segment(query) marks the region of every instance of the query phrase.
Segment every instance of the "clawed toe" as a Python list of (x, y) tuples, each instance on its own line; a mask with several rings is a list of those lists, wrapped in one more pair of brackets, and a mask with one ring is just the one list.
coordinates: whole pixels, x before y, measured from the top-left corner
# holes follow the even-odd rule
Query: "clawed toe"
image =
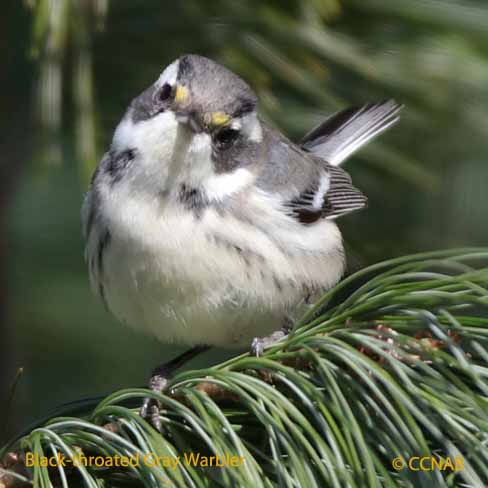
[[(139, 414), (141, 417), (148, 421), (158, 432), (161, 432), (162, 428), (160, 412), (162, 406), (160, 401), (150, 397), (144, 398)], [(160, 393), (164, 390), (167, 384), (169, 375), (163, 375), (160, 368), (157, 373), (152, 375), (149, 382), (149, 386), (151, 390)]]
[(162, 432), (162, 425), (160, 416), (161, 404), (159, 401), (149, 397), (145, 397), (139, 413), (141, 417), (148, 421), (158, 432)]
[(161, 403), (158, 401), (153, 401), (153, 402), (150, 407), (149, 412), (149, 417), (148, 419), (151, 424), (157, 431), (161, 433), (162, 431), (162, 424), (160, 414), (161, 407)]
[(263, 338), (257, 337), (255, 338), (254, 338), (251, 344), (251, 354), (256, 357), (261, 357), (264, 351), (264, 346), (265, 346)]
[(148, 413), (152, 398), (149, 397), (145, 397), (139, 411), (139, 415), (143, 418), (146, 419), (148, 418)]
[[(149, 388), (155, 392), (160, 393), (165, 390), (169, 380), (175, 370), (197, 355), (209, 349), (209, 346), (202, 345), (196, 346), (180, 355), (168, 362), (154, 369), (149, 382)], [(161, 402), (151, 397), (145, 397), (139, 411), (140, 416), (150, 423), (158, 432), (162, 432), (162, 424), (160, 414), (162, 406)]]
[(283, 338), (287, 336), (291, 329), (288, 324), (268, 336), (264, 337), (257, 337), (253, 339), (250, 350), (251, 354), (257, 357), (262, 356), (265, 348), (273, 345), (277, 342)]

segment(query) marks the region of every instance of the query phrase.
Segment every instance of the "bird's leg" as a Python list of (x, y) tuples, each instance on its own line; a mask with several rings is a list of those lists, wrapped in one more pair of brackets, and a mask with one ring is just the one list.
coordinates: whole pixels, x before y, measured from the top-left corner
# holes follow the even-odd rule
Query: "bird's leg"
[(278, 330), (267, 336), (263, 337), (257, 337), (253, 339), (251, 346), (251, 352), (254, 356), (259, 357), (263, 355), (264, 349), (274, 344), (280, 340), (288, 335), (292, 329), (292, 323), (290, 320), (286, 320), (285, 324)]
[[(167, 384), (169, 379), (175, 371), (181, 367), (181, 366), (201, 353), (207, 351), (211, 347), (206, 345), (198, 345), (186, 351), (175, 358), (155, 368), (152, 372), (149, 382), (149, 387), (151, 390), (159, 393), (163, 391)], [(161, 433), (161, 424), (160, 413), (161, 405), (159, 401), (152, 398), (146, 397), (140, 409), (140, 416), (146, 419)]]

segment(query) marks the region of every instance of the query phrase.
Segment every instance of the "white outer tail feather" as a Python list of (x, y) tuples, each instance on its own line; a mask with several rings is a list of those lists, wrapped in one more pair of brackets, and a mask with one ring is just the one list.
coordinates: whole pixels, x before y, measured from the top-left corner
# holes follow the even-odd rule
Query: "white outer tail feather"
[(302, 141), (303, 148), (324, 159), (332, 165), (339, 166), (352, 154), (400, 120), (399, 113), (403, 106), (391, 99), (377, 104), (367, 104), (360, 107), (350, 108), (332, 115), (321, 124), (306, 135)]

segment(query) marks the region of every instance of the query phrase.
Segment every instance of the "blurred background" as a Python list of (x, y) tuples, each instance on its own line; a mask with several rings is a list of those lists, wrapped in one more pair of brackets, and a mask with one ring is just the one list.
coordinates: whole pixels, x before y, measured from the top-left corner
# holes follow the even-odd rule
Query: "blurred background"
[[(2, 4), (0, 23), (1, 68), (0, 115), (0, 315), (0, 442), (62, 403), (126, 387), (143, 385), (153, 365), (179, 352), (117, 324), (90, 292), (83, 256), (79, 210), (92, 171), (109, 144), (114, 128), (132, 98), (155, 80), (164, 67), (181, 54), (190, 52), (212, 57), (242, 75), (258, 92), (263, 116), (296, 140), (330, 113), (349, 105), (393, 97), (405, 104), (401, 123), (346, 164), (356, 183), (370, 198), (369, 209), (341, 220), (352, 268), (403, 254), (439, 248), (487, 244), (488, 161), (488, 6), (483, 0), (279, 0), (187, 0), (183, 2), (154, 0), (16, 0)], [(220, 351), (197, 360), (192, 365), (205, 365), (227, 353)], [(19, 368), (24, 368), (12, 397), (12, 388)]]

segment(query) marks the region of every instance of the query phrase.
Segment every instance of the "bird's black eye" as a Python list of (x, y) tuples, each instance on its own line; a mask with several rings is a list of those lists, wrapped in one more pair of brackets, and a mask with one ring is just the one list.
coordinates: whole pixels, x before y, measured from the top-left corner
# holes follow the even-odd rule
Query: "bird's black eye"
[(229, 128), (224, 128), (217, 132), (214, 138), (216, 142), (219, 146), (228, 146), (234, 142), (239, 136), (239, 131), (235, 129)]
[(172, 92), (172, 88), (170, 84), (166, 83), (165, 83), (161, 89), (158, 94), (158, 97), (159, 101), (163, 101), (167, 100), (170, 96)]

